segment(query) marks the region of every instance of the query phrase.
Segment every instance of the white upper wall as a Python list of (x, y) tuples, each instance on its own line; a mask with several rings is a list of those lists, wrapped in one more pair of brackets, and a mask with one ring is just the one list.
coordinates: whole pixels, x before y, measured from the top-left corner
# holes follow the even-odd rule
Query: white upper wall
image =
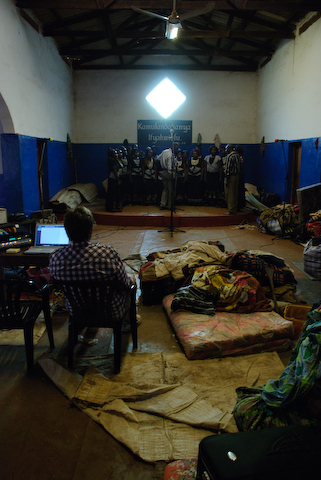
[(6, 121), (3, 121), (4, 133), (15, 133), (42, 138), (51, 137), (55, 140), (66, 141), (67, 132), (72, 136), (73, 116), (73, 78), (72, 71), (61, 58), (52, 39), (44, 37), (33, 29), (20, 15), (12, 0), (1, 0), (0, 13), (0, 93), (11, 115), (14, 132), (5, 130)]
[(192, 120), (193, 136), (192, 141), (196, 143), (198, 134), (202, 134), (202, 143), (212, 143), (216, 134), (220, 136), (222, 143), (254, 143), (256, 136), (256, 113), (257, 75), (253, 73), (161, 71), (113, 71), (75, 71), (75, 142), (80, 143), (121, 143), (126, 139), (131, 143), (137, 142), (137, 120), (164, 120), (144, 98), (166, 75), (188, 98), (166, 121), (170, 122), (176, 120)]
[(321, 48), (321, 18), (300, 35), (298, 33), (294, 41), (283, 41), (271, 61), (258, 72), (258, 99), (257, 134), (256, 141), (260, 142), (262, 137), (265, 136), (265, 141), (270, 142), (277, 138), (292, 140), (317, 137), (321, 136), (321, 90), (320, 86), (321, 70), (320, 52)]

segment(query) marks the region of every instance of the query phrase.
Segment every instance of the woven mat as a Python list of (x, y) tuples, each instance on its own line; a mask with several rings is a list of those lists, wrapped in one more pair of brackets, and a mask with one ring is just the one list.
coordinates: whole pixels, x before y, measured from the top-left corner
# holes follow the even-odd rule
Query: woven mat
[[(0, 330), (0, 346), (21, 346), (25, 344), (24, 338), (24, 334), (22, 329), (17, 330)], [(43, 313), (41, 313), (35, 323), (34, 328), (34, 338), (33, 342), (35, 346), (36, 345), (46, 329), (45, 321), (44, 320)]]
[(101, 425), (120, 442), (124, 444), (144, 460), (150, 462), (161, 460), (169, 461), (181, 458), (197, 457), (199, 443), (204, 437), (220, 432), (233, 432), (237, 430), (232, 414), (236, 399), (235, 389), (240, 386), (264, 385), (270, 378), (278, 378), (285, 368), (276, 352), (236, 357), (188, 361), (184, 354), (142, 353), (127, 354), (123, 359), (120, 374), (105, 376), (95, 367), (90, 367), (83, 376), (75, 372), (71, 372), (49, 357), (40, 359), (39, 364), (60, 390), (83, 411)]

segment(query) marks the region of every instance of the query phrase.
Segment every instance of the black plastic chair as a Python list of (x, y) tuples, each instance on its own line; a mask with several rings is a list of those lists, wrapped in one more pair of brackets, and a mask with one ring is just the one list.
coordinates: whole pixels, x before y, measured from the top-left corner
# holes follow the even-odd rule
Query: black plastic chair
[[(127, 312), (129, 315), (133, 344), (133, 349), (137, 348), (136, 296), (136, 285), (132, 284), (129, 288), (118, 282), (102, 280), (98, 281), (84, 281), (71, 281), (57, 282), (61, 287), (66, 298), (69, 302), (73, 313), (69, 318), (68, 359), (68, 364), (69, 368), (73, 368), (74, 347), (77, 340), (78, 331), (83, 328), (87, 327), (106, 328), (112, 328), (114, 336), (114, 374), (119, 373), (121, 361), (121, 342), (122, 324)], [(129, 295), (128, 302), (128, 307), (123, 318), (118, 319), (114, 319), (111, 310), (111, 301), (116, 291)]]
[(23, 329), (25, 342), (27, 365), (28, 372), (31, 373), (34, 367), (34, 356), (33, 331), (35, 322), (42, 310), (43, 311), (51, 350), (54, 348), (54, 344), (49, 305), (49, 285), (45, 284), (39, 289), (36, 288), (31, 280), (17, 279), (0, 279), (0, 330)]

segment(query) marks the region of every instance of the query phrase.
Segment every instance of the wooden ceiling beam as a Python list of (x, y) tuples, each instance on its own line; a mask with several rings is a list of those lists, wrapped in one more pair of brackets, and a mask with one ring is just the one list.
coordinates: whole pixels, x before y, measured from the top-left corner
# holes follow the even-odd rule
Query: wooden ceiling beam
[(73, 33), (70, 31), (69, 26), (64, 26), (64, 21), (60, 16), (56, 10), (52, 10), (52, 14), (55, 16), (56, 20), (56, 21), (60, 22), (61, 26), (65, 28), (66, 34), (71, 40), (75, 47), (76, 48), (80, 48), (82, 44), (82, 42), (78, 40), (80, 39), (74, 37)]
[[(148, 50), (150, 52), (155, 46), (160, 44), (161, 42), (162, 44), (162, 40), (161, 39), (154, 42), (150, 42), (144, 47), (147, 53)], [(130, 61), (125, 64), (127, 65), (133, 65), (138, 61), (141, 59), (141, 55), (136, 55), (135, 57), (130, 60)]]
[[(235, 18), (241, 19), (244, 20), (248, 20), (251, 24), (252, 25), (256, 25), (260, 27), (268, 28), (273, 29), (284, 28), (284, 23), (282, 22), (277, 23), (277, 21), (274, 22), (263, 19), (256, 16), (256, 12), (252, 12), (252, 13), (239, 10), (238, 10), (234, 12)], [(288, 29), (292, 27), (287, 27)]]
[[(221, 29), (217, 30), (193, 30), (187, 31), (181, 30), (179, 33), (179, 39), (192, 38), (243, 38), (247, 39), (256, 38), (279, 39), (294, 39), (295, 37), (294, 33), (288, 31), (284, 32), (280, 31), (240, 31), (238, 30), (232, 31)], [(118, 34), (119, 38), (159, 38), (164, 35), (162, 32), (156, 31), (141, 32), (137, 30), (125, 30)]]
[[(196, 65), (195, 64), (191, 65), (167, 65), (165, 70), (176, 71), (211, 71), (244, 72), (255, 72), (257, 68), (244, 65), (237, 65), (233, 64), (229, 65), (210, 65), (206, 64)], [(122, 66), (118, 65), (95, 64), (97, 65), (79, 64), (76, 63), (72, 65), (74, 70), (142, 70), (164, 70), (164, 65), (132, 65), (134, 66), (126, 65)]]
[(72, 51), (69, 52), (64, 50), (63, 55), (66, 56), (102, 58), (119, 54), (123, 56), (132, 56), (136, 55), (145, 56), (181, 56), (183, 50), (184, 55), (195, 56), (206, 56), (208, 55), (216, 57), (220, 56), (238, 58), (244, 57), (255, 58), (255, 57), (259, 58), (266, 57), (272, 54), (273, 52), (266, 50), (250, 51), (226, 50), (213, 48), (209, 48), (205, 51), (200, 49), (187, 49), (180, 45), (180, 50), (166, 49), (157, 49), (149, 50), (151, 49), (127, 48), (119, 47), (117, 52), (113, 49), (81, 49), (76, 52)]
[[(208, 64), (211, 64), (214, 56), (222, 56), (218, 48), (217, 49), (218, 40), (216, 43), (216, 48), (214, 49), (207, 44), (203, 38), (194, 38), (195, 45), (203, 50), (202, 51), (208, 55)], [(226, 31), (230, 31), (232, 27), (234, 19), (234, 12), (228, 15), (228, 21), (226, 25)], [(243, 57), (237, 57), (236, 60), (248, 65), (252, 66), (254, 62), (244, 55)], [(188, 26), (184, 22), (184, 31), (192, 31)], [(246, 23), (244, 22), (244, 28), (242, 27), (239, 29), (242, 30), (246, 27)], [(224, 51), (231, 50), (232, 46), (226, 50), (226, 47)], [(231, 40), (231, 43), (236, 43), (235, 40)], [(215, 24), (214, 29), (217, 30), (217, 26)], [(210, 18), (208, 22), (211, 22)]]
[[(107, 8), (112, 9), (131, 9), (131, 5), (134, 4), (140, 8), (144, 9), (161, 10), (172, 10), (172, 0), (163, 0), (161, 3), (161, 9), (159, 0), (141, 0), (137, 1), (133, 0), (45, 0), (16, 0), (16, 6), (20, 8), (62, 9), (91, 10), (98, 10)], [(248, 0), (241, 9), (244, 10), (261, 10), (277, 12), (280, 11), (299, 11), (303, 12), (314, 11), (320, 11), (320, 0), (306, 0), (303, 2), (292, 0)], [(178, 0), (176, 7), (177, 10), (191, 10), (196, 8), (200, 8), (207, 5), (208, 1), (201, 1), (197, 0), (189, 1)], [(216, 0), (213, 10), (235, 10), (236, 3), (233, 3), (227, 0)]]
[(72, 17), (65, 18), (63, 23), (63, 25), (61, 21), (55, 21), (48, 23), (43, 26), (43, 34), (46, 36), (51, 36), (55, 35), (56, 30), (66, 26), (71, 26), (94, 19), (99, 18), (101, 12), (92, 11), (76, 15), (70, 16)]
[(113, 48), (117, 53), (117, 54), (120, 64), (123, 64), (124, 62), (118, 46), (117, 40), (112, 28), (111, 21), (110, 23), (109, 15), (107, 11), (104, 11), (103, 14), (102, 18), (104, 27), (108, 36), (108, 38), (111, 43)]
[[(78, 37), (83, 39), (74, 41), (60, 45), (59, 51), (61, 55), (73, 55), (77, 56), (77, 49), (81, 46), (83, 47), (89, 45), (98, 41), (109, 39), (108, 35), (104, 32), (100, 31), (101, 32), (93, 32), (92, 31), (93, 35), (81, 35)], [(127, 21), (125, 21), (114, 30), (114, 34), (115, 38), (118, 38), (118, 33), (121, 32), (124, 26), (127, 26)], [(123, 45), (122, 44), (122, 48), (138, 44), (137, 43), (137, 38), (135, 38)], [(151, 27), (154, 28), (159, 21), (154, 19), (151, 23)], [(66, 37), (70, 37), (67, 32), (62, 32), (62, 36)], [(160, 41), (164, 38), (163, 33), (160, 37)], [(144, 40), (148, 40), (147, 36)], [(73, 36), (77, 38), (77, 35)]]
[[(66, 19), (63, 23), (53, 22), (49, 24), (44, 25), (43, 30), (43, 36), (61, 37), (66, 36), (66, 30), (65, 26), (73, 26), (86, 20), (85, 15), (81, 15), (82, 19), (78, 19), (78, 17), (74, 17)], [(101, 30), (87, 30), (76, 28), (71, 30), (75, 36), (81, 37), (92, 38), (97, 37), (97, 39), (104, 38), (104, 32)], [(114, 33), (117, 37), (118, 32), (122, 31), (131, 24), (134, 23), (139, 15), (138, 13), (133, 12), (133, 14), (120, 25), (115, 29)], [(160, 25), (164, 26), (164, 24), (158, 20), (150, 20), (148, 21), (139, 23), (139, 28), (151, 30), (160, 24)], [(95, 12), (91, 19), (90, 17), (88, 20), (95, 18), (101, 18), (101, 15)]]
[(104, 9), (108, 7), (112, 4), (114, 0), (44, 0), (16, 0), (16, 6), (19, 8), (25, 8), (60, 9), (85, 10), (97, 10)]

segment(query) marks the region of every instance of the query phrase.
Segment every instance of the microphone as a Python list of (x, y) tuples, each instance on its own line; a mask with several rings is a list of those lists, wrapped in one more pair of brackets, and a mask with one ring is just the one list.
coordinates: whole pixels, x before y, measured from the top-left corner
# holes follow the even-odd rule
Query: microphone
[(287, 140), (281, 139), (276, 139), (273, 141), (278, 142), (284, 142)]
[(173, 125), (170, 129), (170, 137), (172, 142), (174, 138), (174, 136), (173, 138), (174, 130)]

